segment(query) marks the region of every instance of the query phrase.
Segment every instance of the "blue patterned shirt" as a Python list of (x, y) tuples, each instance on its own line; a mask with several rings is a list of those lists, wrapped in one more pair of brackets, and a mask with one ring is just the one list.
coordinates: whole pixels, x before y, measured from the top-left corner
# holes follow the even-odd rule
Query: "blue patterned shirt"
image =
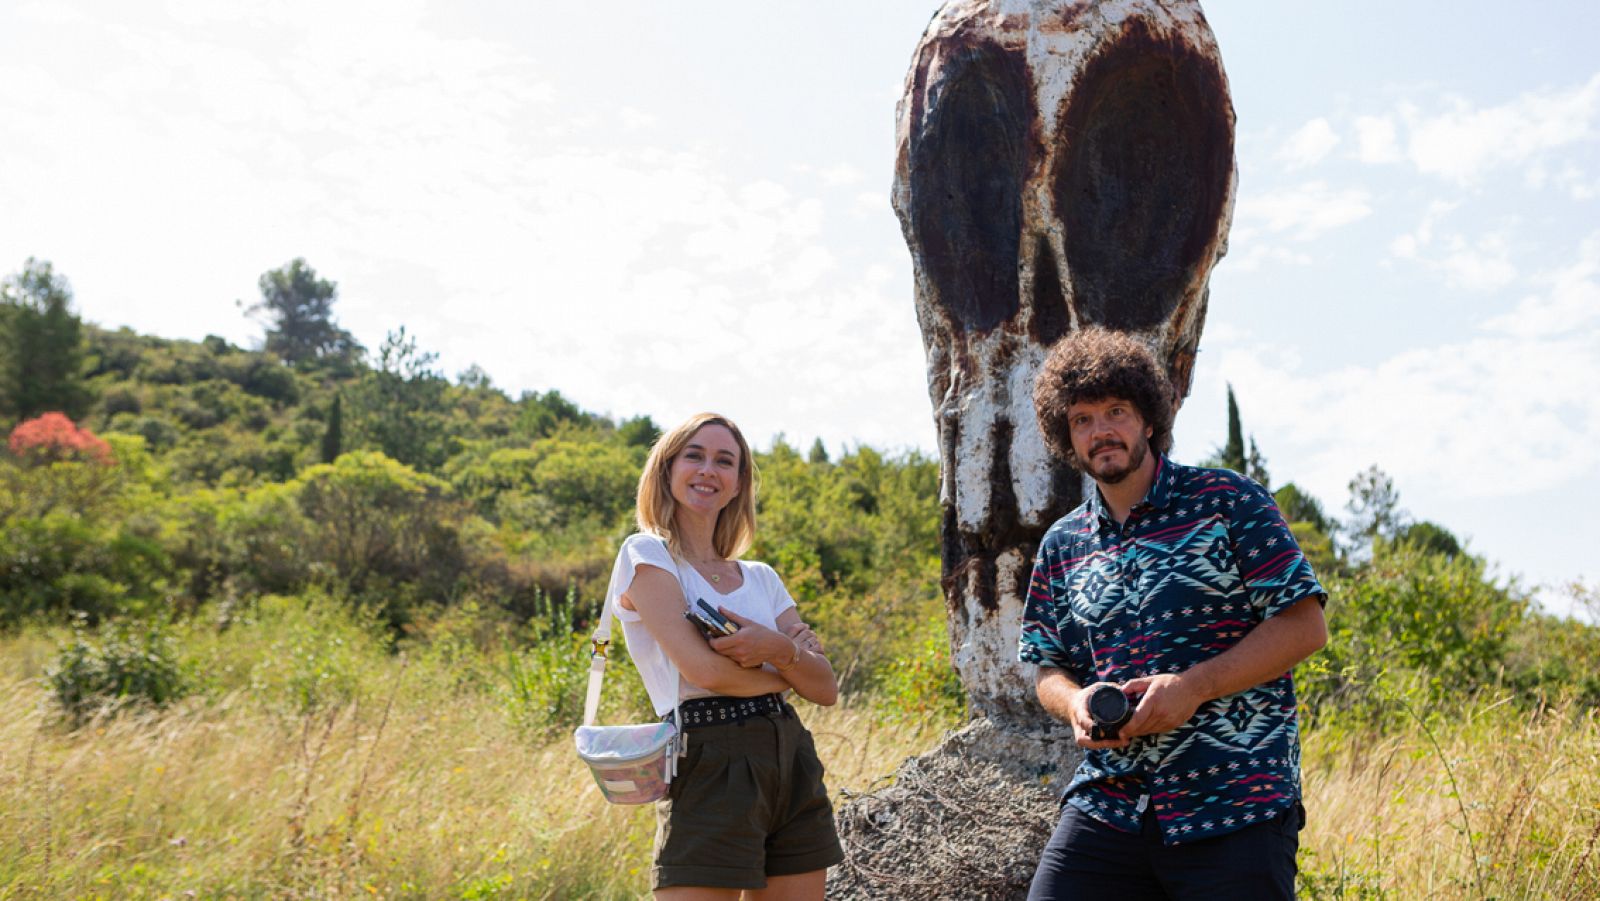
[[(1256, 624), (1307, 598), (1326, 596), (1269, 493), (1258, 484), (1231, 471), (1188, 467), (1158, 456), (1155, 482), (1121, 527), (1110, 516), (1098, 491), (1047, 531), (1036, 557), (1019, 645), (1022, 662), (1061, 668), (1081, 686), (1099, 681), (1122, 682), (1141, 676), (1182, 672), (1232, 647)], [(1299, 747), (1295, 694), (1290, 673), (1249, 689), (1203, 703), (1189, 721), (1168, 733), (1135, 737), (1126, 748), (1088, 751), (1067, 788), (1066, 799), (1091, 816), (1121, 830), (1137, 833), (1145, 805), (1153, 805), (1165, 844), (1177, 844), (1227, 833), (1273, 817), (1299, 799)]]

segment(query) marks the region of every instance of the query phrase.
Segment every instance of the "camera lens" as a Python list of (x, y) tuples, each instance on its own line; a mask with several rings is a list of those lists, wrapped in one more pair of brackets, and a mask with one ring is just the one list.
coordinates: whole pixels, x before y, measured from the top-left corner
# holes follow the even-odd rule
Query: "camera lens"
[(1098, 724), (1112, 726), (1120, 725), (1130, 717), (1130, 706), (1127, 698), (1119, 687), (1107, 684), (1099, 686), (1092, 691), (1088, 700), (1088, 710), (1091, 718)]

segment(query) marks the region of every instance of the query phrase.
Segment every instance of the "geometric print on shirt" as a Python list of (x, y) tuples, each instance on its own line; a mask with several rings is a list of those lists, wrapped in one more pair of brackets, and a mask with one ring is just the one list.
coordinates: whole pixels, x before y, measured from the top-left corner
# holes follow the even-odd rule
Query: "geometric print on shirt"
[[(1269, 493), (1260, 485), (1231, 471), (1184, 466), (1159, 456), (1153, 486), (1120, 526), (1111, 518), (1098, 491), (1047, 531), (1036, 556), (1019, 644), (1019, 658), (1025, 663), (1062, 668), (1079, 685), (1183, 671), (1232, 647), (1257, 624), (1307, 598), (1326, 596)], [(1153, 804), (1164, 843), (1175, 844), (1227, 833), (1276, 816), (1300, 797), (1298, 723), (1292, 674), (1286, 673), (1263, 684), (1202, 704), (1189, 721), (1168, 733), (1134, 738), (1126, 748), (1088, 750), (1064, 793), (1068, 802), (1113, 828), (1137, 833), (1145, 806)]]

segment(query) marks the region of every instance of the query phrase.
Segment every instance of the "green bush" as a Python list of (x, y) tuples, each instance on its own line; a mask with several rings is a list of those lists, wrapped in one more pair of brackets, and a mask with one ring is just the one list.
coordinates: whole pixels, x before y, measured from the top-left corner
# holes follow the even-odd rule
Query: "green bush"
[(1371, 562), (1348, 578), (1329, 579), (1329, 644), (1296, 672), (1302, 701), (1323, 712), (1357, 712), (1365, 716), (1388, 718), (1395, 712), (1389, 700), (1401, 691), (1412, 691), (1420, 678), (1435, 693), (1463, 694), (1501, 682), (1512, 640), (1528, 613), (1528, 601), (1511, 586), (1498, 584), (1487, 572), (1483, 561), (1464, 554), (1452, 558), (1411, 545), (1378, 541)]
[(132, 703), (165, 704), (185, 694), (191, 686), (179, 663), (177, 645), (167, 631), (153, 623), (119, 621), (104, 628), (95, 638), (80, 629), (72, 642), (61, 649), (45, 674), (58, 707), (76, 724), (99, 711)]
[(409, 621), (409, 608), (417, 603), (449, 600), (468, 565), (459, 530), (461, 512), (446, 483), (376, 452), (346, 453), (333, 463), (310, 467), (297, 478), (299, 507), (310, 526), (311, 551), (317, 564), (345, 591), (356, 598), (376, 601), (391, 624), (398, 627)]
[(221, 627), (195, 622), (183, 646), (194, 671), (202, 677), (204, 689), (214, 694), (245, 690), (271, 709), (298, 716), (374, 696), (385, 689), (381, 678), (389, 671), (390, 648), (387, 630), (376, 616), (318, 591), (295, 597), (269, 595), (232, 613)]
[[(535, 616), (528, 623), (529, 646), (520, 650), (507, 648), (497, 672), (500, 678), (499, 691), (509, 716), (519, 728), (531, 734), (543, 735), (573, 730), (580, 724), (588, 681), (592, 624), (578, 620), (579, 603), (575, 592), (569, 591), (562, 600), (541, 596)], [(636, 669), (627, 658), (621, 629), (615, 623), (600, 717), (605, 722), (637, 721), (653, 717), (651, 706)]]
[(960, 722), (966, 716), (966, 694), (951, 663), (947, 631), (943, 619), (931, 617), (922, 622), (913, 653), (892, 660), (882, 670), (873, 693), (874, 699), (886, 719), (901, 722)]
[(171, 563), (157, 543), (126, 528), (116, 529), (58, 509), (40, 518), (12, 517), (0, 523), (0, 628), (34, 616), (58, 617), (77, 612), (92, 623), (117, 614), (137, 612), (164, 598)]

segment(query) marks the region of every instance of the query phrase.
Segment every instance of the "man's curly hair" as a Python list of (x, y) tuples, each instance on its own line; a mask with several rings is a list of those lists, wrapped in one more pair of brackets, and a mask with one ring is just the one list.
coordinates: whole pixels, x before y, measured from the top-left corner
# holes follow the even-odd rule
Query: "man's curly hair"
[(1092, 327), (1069, 334), (1052, 347), (1034, 385), (1034, 404), (1044, 439), (1052, 452), (1078, 470), (1082, 468), (1072, 447), (1068, 413), (1071, 404), (1116, 399), (1129, 401), (1152, 431), (1150, 446), (1156, 453), (1166, 454), (1172, 445), (1173, 393), (1169, 379), (1147, 347), (1131, 336), (1100, 327)]

